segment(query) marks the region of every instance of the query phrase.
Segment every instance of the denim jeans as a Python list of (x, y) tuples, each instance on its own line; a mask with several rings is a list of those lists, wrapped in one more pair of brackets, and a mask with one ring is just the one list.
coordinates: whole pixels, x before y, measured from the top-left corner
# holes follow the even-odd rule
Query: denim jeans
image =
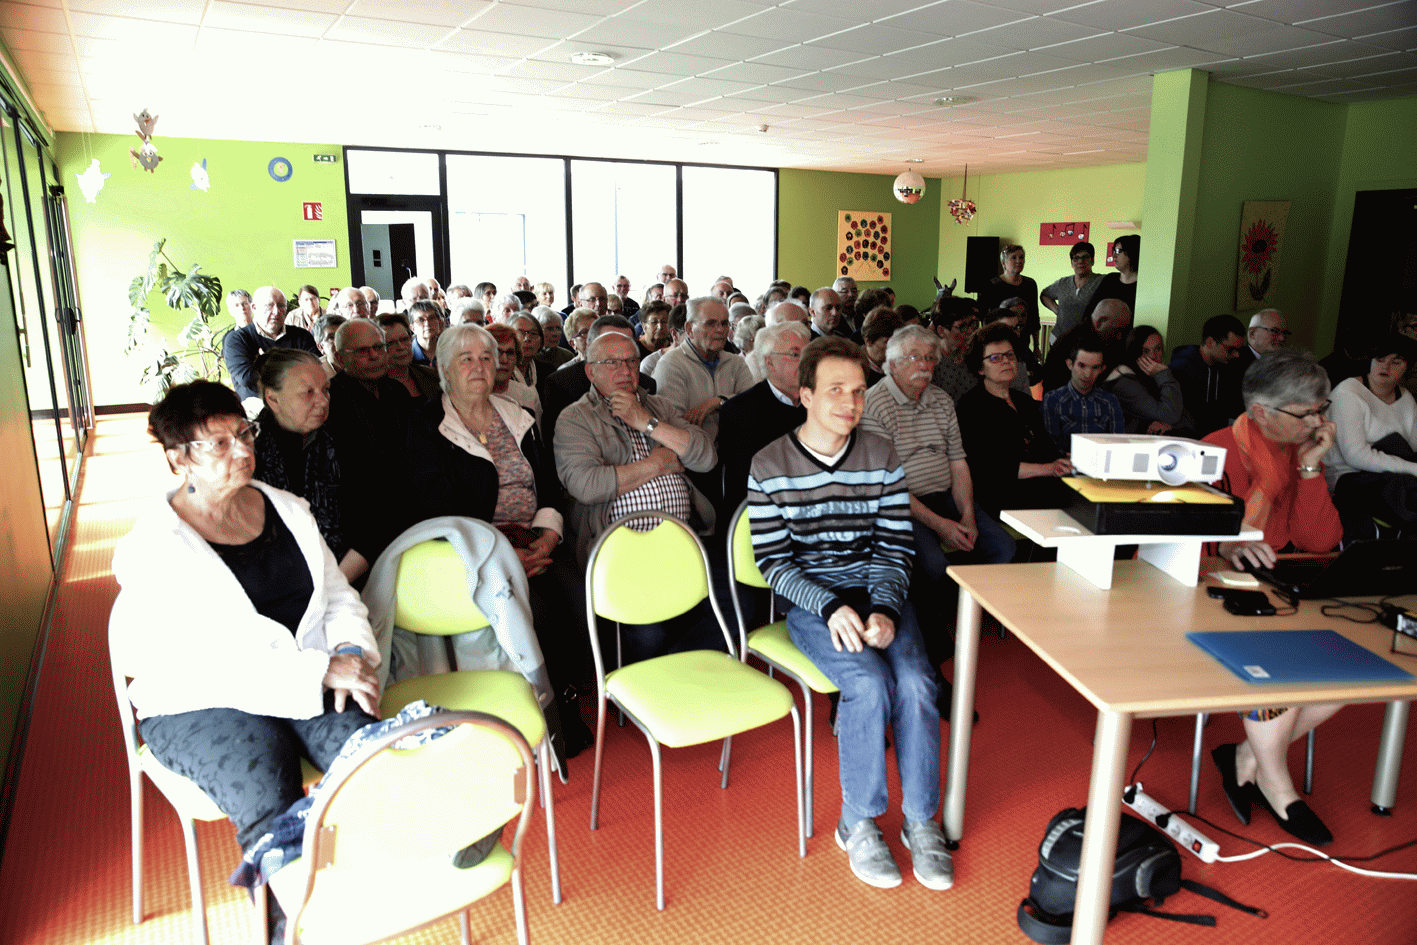
[(885, 729), (891, 725), (903, 795), (902, 807), (908, 822), (932, 819), (940, 799), (940, 719), (936, 706), (937, 689), (912, 604), (905, 604), (893, 642), (882, 651), (868, 646), (858, 653), (835, 650), (827, 624), (818, 614), (795, 606), (785, 616), (790, 635), (797, 647), (842, 691), (837, 714), (839, 771), (842, 794), (842, 821), (849, 825), (885, 814), (888, 804), (885, 747)]
[[(911, 580), (910, 596), (918, 614), (934, 615), (921, 629), (926, 642), (927, 656), (933, 670), (952, 657), (953, 645), (950, 630), (954, 623), (958, 598), (958, 586), (944, 573), (951, 564), (988, 564), (1009, 562), (1015, 554), (1015, 541), (997, 520), (975, 503), (977, 534), (973, 550), (947, 553), (941, 548), (939, 535), (918, 520), (912, 520), (915, 554)], [(936, 492), (918, 498), (935, 513), (953, 521), (961, 518), (951, 492)]]

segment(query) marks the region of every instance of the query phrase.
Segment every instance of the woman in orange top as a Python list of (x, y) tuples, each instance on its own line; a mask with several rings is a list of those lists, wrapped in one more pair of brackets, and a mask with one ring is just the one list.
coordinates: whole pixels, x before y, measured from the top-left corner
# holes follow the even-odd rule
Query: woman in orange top
[[(1334, 443), (1335, 425), (1325, 417), (1330, 386), (1326, 372), (1309, 354), (1280, 348), (1265, 354), (1248, 368), (1241, 386), (1246, 412), (1231, 425), (1207, 436), (1204, 440), (1227, 449), (1223, 488), (1245, 501), (1244, 527), (1263, 530), (1263, 542), (1220, 542), (1219, 553), (1240, 569), (1246, 562), (1269, 568), (1275, 564), (1279, 551), (1328, 552), (1340, 542), (1341, 522), (1327, 490), (1321, 460)], [(1247, 740), (1237, 745), (1223, 745), (1211, 751), (1229, 801), (1241, 823), (1248, 824), (1252, 803), (1270, 812), (1283, 829), (1307, 843), (1319, 845), (1331, 842), (1332, 834), (1296, 793), (1286, 761), (1288, 746), (1334, 714), (1342, 706), (1332, 703), (1291, 709), (1284, 707), (1255, 709), (1242, 714)]]

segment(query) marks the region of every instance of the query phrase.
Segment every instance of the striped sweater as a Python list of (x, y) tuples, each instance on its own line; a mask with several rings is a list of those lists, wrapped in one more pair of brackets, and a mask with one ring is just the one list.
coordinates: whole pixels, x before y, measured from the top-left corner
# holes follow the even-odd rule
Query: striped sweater
[(888, 440), (859, 430), (853, 433), (846, 451), (834, 466), (827, 466), (801, 446), (795, 433), (786, 434), (762, 449), (753, 459), (748, 483), (749, 511), (755, 560), (773, 590), (799, 606), (828, 618), (839, 607), (850, 604), (864, 620), (868, 613), (881, 613), (897, 623), (908, 589), (913, 548), (909, 498), (903, 465)]

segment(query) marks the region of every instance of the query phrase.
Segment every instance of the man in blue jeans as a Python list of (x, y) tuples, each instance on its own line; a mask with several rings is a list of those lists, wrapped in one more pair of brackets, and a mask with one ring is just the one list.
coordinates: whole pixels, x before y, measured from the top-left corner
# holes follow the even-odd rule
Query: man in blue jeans
[(913, 548), (910, 502), (903, 466), (887, 439), (858, 430), (867, 387), (863, 353), (850, 339), (825, 335), (803, 349), (799, 370), (799, 394), (808, 416), (802, 426), (765, 447), (753, 460), (748, 484), (749, 510), (756, 563), (774, 591), (794, 604), (786, 619), (792, 640), (841, 691), (838, 713), (838, 746), (843, 811), (835, 835), (858, 879), (883, 889), (901, 884), (901, 874), (875, 820), (886, 812), (888, 801), (885, 750), (885, 728), (892, 727), (906, 821), (900, 837), (910, 853), (915, 877), (930, 889), (948, 889), (953, 881), (952, 861), (936, 815), (940, 792), (940, 720), (936, 705), (937, 690), (913, 609), (907, 600)]

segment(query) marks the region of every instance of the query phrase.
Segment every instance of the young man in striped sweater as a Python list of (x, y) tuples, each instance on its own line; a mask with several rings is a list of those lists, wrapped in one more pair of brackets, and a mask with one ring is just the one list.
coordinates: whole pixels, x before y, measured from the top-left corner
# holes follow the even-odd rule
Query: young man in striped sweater
[(786, 618), (792, 640), (841, 691), (837, 722), (842, 811), (836, 837), (858, 879), (883, 889), (901, 884), (901, 874), (874, 819), (886, 813), (888, 802), (884, 730), (893, 728), (905, 818), (901, 839), (911, 854), (914, 876), (930, 889), (948, 889), (953, 881), (952, 863), (940, 825), (934, 820), (940, 797), (940, 720), (936, 705), (937, 691), (915, 614), (907, 599), (913, 550), (910, 502), (903, 466), (888, 440), (856, 429), (862, 414), (867, 384), (861, 348), (846, 338), (827, 336), (813, 341), (802, 352), (799, 370), (800, 399), (808, 415), (802, 426), (761, 449), (753, 460), (748, 484), (752, 535), (757, 564), (775, 592), (794, 604)]

